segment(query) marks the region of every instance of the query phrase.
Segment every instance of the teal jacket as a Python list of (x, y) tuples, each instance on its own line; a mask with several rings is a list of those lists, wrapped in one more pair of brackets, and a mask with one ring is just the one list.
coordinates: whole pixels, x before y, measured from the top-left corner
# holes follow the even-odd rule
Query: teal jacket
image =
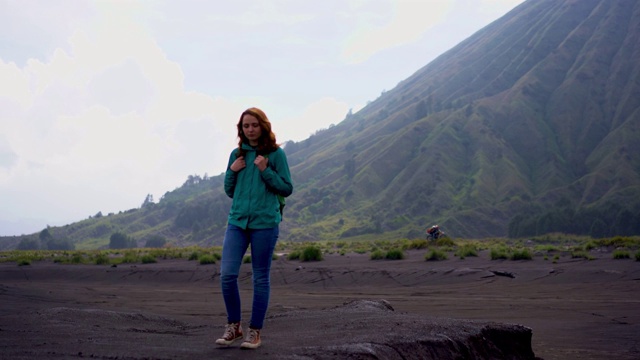
[(238, 148), (231, 152), (225, 176), (224, 187), (225, 193), (233, 200), (227, 223), (246, 229), (256, 229), (275, 228), (281, 221), (280, 205), (277, 195), (287, 197), (292, 193), (293, 189), (288, 163), (284, 151), (280, 148), (268, 155), (268, 166), (264, 171), (260, 172), (257, 166), (253, 163), (257, 155), (256, 150), (247, 144), (243, 144), (243, 148), (246, 152), (245, 159), (246, 167), (238, 172), (234, 172), (230, 167), (237, 157)]

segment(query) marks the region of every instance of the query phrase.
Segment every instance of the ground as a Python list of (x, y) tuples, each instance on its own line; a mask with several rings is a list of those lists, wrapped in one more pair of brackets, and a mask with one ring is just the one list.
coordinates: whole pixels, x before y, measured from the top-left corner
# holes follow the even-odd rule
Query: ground
[[(66, 265), (43, 261), (24, 266), (11, 263), (0, 263), (0, 358), (7, 359), (91, 357), (98, 358), (278, 358), (287, 347), (324, 345), (339, 331), (341, 343), (354, 343), (349, 339), (372, 339), (405, 328), (407, 342), (418, 337), (423, 344), (429, 344), (425, 339), (437, 338), (438, 329), (469, 324), (517, 326), (532, 331), (531, 348), (536, 357), (544, 359), (639, 359), (640, 352), (640, 262), (632, 259), (615, 259), (607, 252), (597, 254), (593, 260), (563, 256), (556, 262), (537, 256), (532, 260), (491, 260), (487, 252), (480, 252), (478, 257), (457, 258), (451, 255), (445, 261), (425, 261), (426, 250), (410, 250), (404, 260), (370, 260), (368, 254), (325, 255), (323, 262), (290, 261), (283, 256), (273, 262), (271, 303), (262, 338), (264, 346), (254, 351), (243, 351), (237, 348), (217, 349), (213, 341), (223, 333), (226, 317), (219, 286), (219, 264), (202, 265), (189, 260), (161, 260), (156, 264), (94, 265)], [(242, 264), (241, 279), (244, 318), (248, 320), (251, 302), (251, 264)], [(355, 300), (377, 304), (389, 304), (392, 310), (376, 309), (359, 320), (362, 313), (342, 310)]]

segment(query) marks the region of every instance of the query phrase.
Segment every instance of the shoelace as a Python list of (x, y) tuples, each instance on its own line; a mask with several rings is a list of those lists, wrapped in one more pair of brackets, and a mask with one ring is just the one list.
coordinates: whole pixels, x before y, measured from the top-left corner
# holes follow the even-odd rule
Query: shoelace
[(257, 340), (258, 332), (257, 330), (251, 329), (250, 328), (249, 333), (247, 338), (247, 342), (253, 343), (254, 342)]
[(237, 325), (235, 324), (227, 324), (225, 331), (224, 338), (226, 339), (230, 339), (234, 338), (237, 332), (237, 328), (236, 330)]

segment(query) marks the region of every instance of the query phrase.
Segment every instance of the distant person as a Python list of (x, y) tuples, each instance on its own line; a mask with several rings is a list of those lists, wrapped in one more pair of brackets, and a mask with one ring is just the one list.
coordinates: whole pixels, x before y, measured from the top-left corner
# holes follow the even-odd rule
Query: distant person
[(251, 246), (251, 263), (253, 274), (253, 300), (251, 318), (240, 348), (255, 349), (261, 345), (260, 334), (265, 319), (270, 297), (270, 271), (272, 258), (279, 234), (279, 226), (282, 216), (278, 195), (285, 197), (292, 193), (293, 187), (286, 155), (276, 142), (276, 137), (271, 128), (271, 124), (263, 111), (257, 108), (249, 108), (243, 112), (237, 125), (237, 132), (239, 139), (238, 147), (232, 151), (225, 174), (224, 189), (226, 194), (233, 199), (232, 205), (228, 216), (228, 223), (223, 243), (221, 263), (221, 289), (227, 313), (227, 324), (223, 336), (216, 340), (216, 344), (226, 346), (233, 344), (237, 340), (243, 338), (243, 331), (241, 323), (241, 302), (238, 285), (238, 274), (247, 248)]
[(427, 230), (427, 236), (428, 238), (437, 239), (440, 237), (441, 233), (438, 225), (433, 225), (432, 227)]

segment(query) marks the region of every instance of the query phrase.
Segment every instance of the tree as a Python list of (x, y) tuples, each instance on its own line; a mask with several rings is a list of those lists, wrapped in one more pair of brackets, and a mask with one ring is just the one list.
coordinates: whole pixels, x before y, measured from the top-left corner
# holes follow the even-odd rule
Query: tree
[(147, 195), (141, 206), (141, 208), (144, 208), (155, 205), (154, 204), (153, 194), (152, 196), (152, 194), (147, 194)]
[(20, 250), (38, 250), (40, 245), (38, 240), (36, 239), (30, 238), (32, 239), (22, 239), (18, 245), (17, 249)]
[(39, 239), (44, 243), (50, 240), (51, 239), (53, 239), (53, 237), (50, 233), (48, 229), (49, 228), (46, 228), (42, 230), (39, 235)]
[(167, 242), (165, 237), (161, 235), (156, 234), (151, 236), (146, 240), (145, 247), (148, 248), (159, 248), (163, 247), (166, 243)]
[(354, 177), (356, 172), (356, 166), (355, 155), (350, 159), (346, 160), (344, 164), (344, 171), (347, 177), (350, 179)]
[(52, 238), (46, 242), (46, 248), (49, 250), (74, 250), (75, 246), (74, 245), (70, 240), (66, 239), (54, 239)]
[(115, 249), (136, 248), (136, 240), (131, 237), (121, 232), (116, 232), (111, 235), (110, 239), (109, 248), (111, 249)]

